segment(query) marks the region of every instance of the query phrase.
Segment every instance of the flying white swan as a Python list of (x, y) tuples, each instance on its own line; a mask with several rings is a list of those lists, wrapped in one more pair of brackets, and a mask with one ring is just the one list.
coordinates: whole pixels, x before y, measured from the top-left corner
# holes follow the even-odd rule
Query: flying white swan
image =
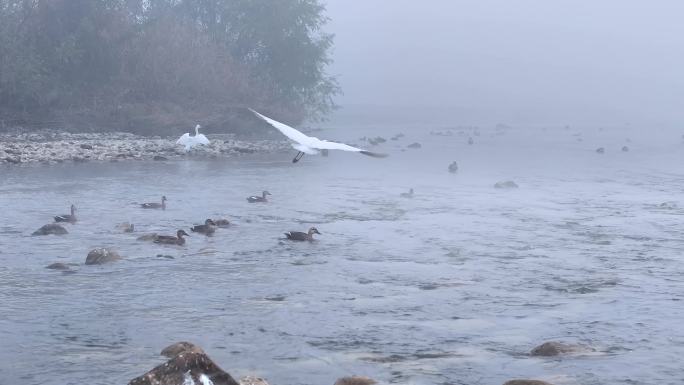
[(251, 109), (249, 110), (271, 125), (295, 143), (291, 144), (293, 148), (299, 151), (293, 160), (293, 164), (297, 162), (306, 154), (315, 155), (324, 150), (340, 150), (360, 153), (365, 155), (379, 158), (386, 157), (386, 154), (375, 153), (345, 144), (323, 140), (313, 137), (308, 136), (297, 130), (285, 124), (269, 118)]
[(184, 134), (177, 140), (177, 144), (184, 145), (186, 153), (193, 147), (197, 145), (206, 145), (210, 144), (210, 142), (205, 135), (199, 133), (200, 125), (198, 124), (195, 128), (195, 135), (191, 137), (189, 133)]

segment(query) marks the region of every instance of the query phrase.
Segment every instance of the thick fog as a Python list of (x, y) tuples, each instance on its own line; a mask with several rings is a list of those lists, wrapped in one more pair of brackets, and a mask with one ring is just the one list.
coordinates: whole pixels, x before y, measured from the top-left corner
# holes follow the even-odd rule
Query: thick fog
[(684, 22), (684, 2), (675, 0), (651, 1), (629, 1), (617, 0), (589, 1), (499, 0), (477, 1), (434, 0), (426, 1), (396, 0), (353, 2), (342, 0), (328, 0), (328, 15), (332, 19), (327, 29), (336, 35), (331, 73), (337, 75), (344, 93), (337, 101), (344, 107), (373, 106), (401, 106), (417, 111), (438, 111), (443, 116), (450, 112), (455, 122), (549, 125), (660, 127), (681, 127), (684, 108)]

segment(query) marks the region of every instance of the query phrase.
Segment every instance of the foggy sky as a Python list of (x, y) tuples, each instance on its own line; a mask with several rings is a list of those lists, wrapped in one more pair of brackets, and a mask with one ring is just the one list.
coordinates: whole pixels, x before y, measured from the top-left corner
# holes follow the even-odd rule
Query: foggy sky
[(637, 1), (633, 0), (428, 0), (424, 1), (402, 0), (328, 0), (329, 31), (336, 35), (331, 73), (337, 75), (344, 92), (337, 100), (341, 106), (366, 105), (431, 107), (453, 107), (455, 122), (503, 122), (518, 124), (552, 124), (656, 126), (684, 127), (684, 0)]

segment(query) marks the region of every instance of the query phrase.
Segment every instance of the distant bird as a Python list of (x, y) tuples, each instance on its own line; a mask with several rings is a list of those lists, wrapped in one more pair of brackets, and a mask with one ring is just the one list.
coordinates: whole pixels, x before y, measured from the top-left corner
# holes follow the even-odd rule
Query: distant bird
[(62, 222), (75, 223), (77, 220), (75, 215), (76, 209), (76, 207), (72, 204), (70, 208), (70, 210), (71, 214), (60, 215), (54, 217), (55, 222)]
[(263, 191), (262, 194), (262, 196), (251, 196), (247, 198), (248, 203), (266, 202), (268, 201), (266, 197), (268, 195), (273, 195), (267, 191)]
[(211, 219), (206, 219), (205, 224), (203, 225), (197, 225), (192, 227), (191, 230), (193, 232), (201, 233), (206, 235), (210, 235), (214, 233), (216, 229), (216, 225), (215, 222)]
[(307, 233), (301, 232), (292, 231), (284, 233), (287, 238), (287, 239), (297, 241), (313, 241), (313, 234), (321, 234), (315, 227), (311, 227), (308, 231)]
[(161, 203), (143, 203), (141, 204), (141, 208), (146, 209), (161, 209), (165, 211), (167, 198), (163, 195), (161, 198)]
[(185, 236), (190, 236), (183, 230), (181, 229), (177, 231), (177, 236), (157, 236), (154, 240), (155, 243), (164, 244), (169, 244), (184, 245), (186, 240), (182, 237)]
[(195, 134), (196, 135), (192, 136), (188, 133), (183, 134), (177, 141), (177, 144), (183, 145), (186, 152), (198, 145), (206, 145), (210, 144), (210, 142), (205, 135), (199, 133), (200, 126), (199, 124), (195, 126)]
[(293, 148), (299, 151), (293, 160), (293, 164), (297, 162), (306, 154), (315, 155), (324, 150), (340, 150), (360, 153), (366, 155), (378, 158), (386, 157), (386, 154), (375, 153), (341, 143), (332, 142), (308, 136), (297, 130), (285, 124), (269, 118), (251, 109), (249, 110), (278, 130), (292, 141), (297, 142), (292, 144)]
[(400, 194), (400, 197), (407, 198), (412, 198), (414, 195), (414, 189), (412, 188), (410, 188), (409, 192), (405, 192)]

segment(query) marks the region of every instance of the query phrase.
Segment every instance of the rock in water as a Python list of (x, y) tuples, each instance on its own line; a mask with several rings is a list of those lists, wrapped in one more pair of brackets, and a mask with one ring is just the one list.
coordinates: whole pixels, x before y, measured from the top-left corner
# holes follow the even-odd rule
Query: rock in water
[(605, 152), (605, 148), (601, 147), (599, 148), (598, 149), (597, 147), (596, 152), (600, 154), (604, 154)]
[(368, 377), (362, 376), (351, 376), (349, 377), (344, 377), (337, 380), (334, 385), (372, 385), (378, 382)]
[(90, 251), (87, 256), (85, 263), (87, 265), (91, 265), (102, 264), (116, 261), (121, 259), (121, 256), (116, 251), (106, 248), (97, 248)]
[(500, 189), (515, 189), (519, 187), (514, 181), (509, 181), (503, 181), (497, 182), (494, 186), (495, 188)]
[(203, 352), (198, 352), (190, 351), (181, 353), (172, 358), (165, 363), (158, 366), (145, 374), (130, 381), (127, 385), (185, 385), (190, 383), (207, 385), (210, 381), (213, 385), (239, 385), (230, 375), (219, 367)]
[(546, 356), (544, 357), (556, 356), (564, 354), (581, 353), (594, 352), (592, 351), (596, 351), (592, 348), (577, 344), (568, 344), (554, 341), (550, 341), (536, 347), (531, 351), (530, 355), (535, 356)]
[(453, 161), (448, 167), (448, 171), (451, 173), (457, 173), (458, 171), (458, 165), (456, 161)]
[(173, 358), (179, 354), (187, 352), (204, 353), (202, 349), (196, 345), (192, 343), (184, 341), (181, 341), (168, 346), (162, 350), (160, 354), (169, 358)]
[(468, 142), (469, 145), (473, 145), (474, 143), (474, 141), (472, 137), (469, 137)]
[(251, 376), (244, 376), (240, 378), (239, 383), (241, 385), (269, 385), (267, 381), (264, 379), (259, 377)]
[(629, 147), (627, 146), (623, 146), (622, 149), (623, 152), (627, 152), (629, 151)]
[(549, 383), (544, 381), (538, 380), (530, 380), (519, 379), (515, 380), (511, 380), (504, 383), (503, 385), (553, 385)]
[(68, 232), (65, 228), (58, 224), (47, 224), (43, 226), (39, 229), (32, 233), (33, 236), (48, 235), (52, 234), (57, 235), (63, 235), (68, 234)]
[(57, 262), (58, 263), (53, 263), (45, 267), (48, 269), (59, 270), (70, 270), (69, 266), (63, 263)]
[(413, 143), (407, 146), (408, 148), (417, 149), (421, 148), (423, 146), (420, 143), (416, 142)]

